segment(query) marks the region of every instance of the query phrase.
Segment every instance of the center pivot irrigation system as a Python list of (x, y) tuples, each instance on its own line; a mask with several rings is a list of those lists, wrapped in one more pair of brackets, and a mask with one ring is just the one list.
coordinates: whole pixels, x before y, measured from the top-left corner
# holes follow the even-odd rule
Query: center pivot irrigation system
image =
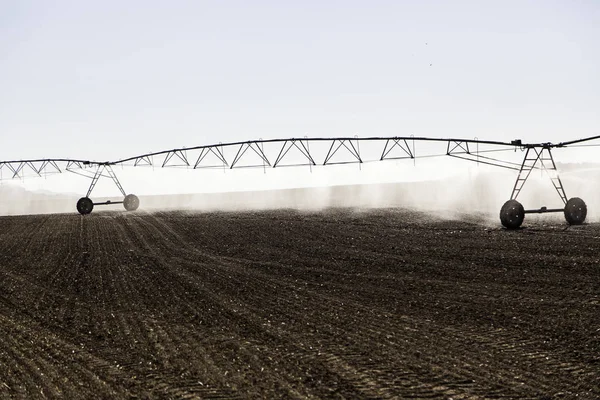
[[(126, 193), (114, 170), (113, 166), (146, 166), (229, 169), (254, 167), (273, 168), (288, 166), (317, 166), (316, 156), (320, 149), (325, 156), (320, 165), (330, 165), (406, 159), (416, 160), (416, 143), (432, 142), (445, 143), (445, 152), (418, 156), (423, 157), (449, 156), (474, 162), (516, 170), (518, 174), (509, 200), (505, 202), (500, 211), (500, 219), (503, 226), (509, 229), (519, 228), (523, 222), (525, 214), (534, 213), (563, 212), (568, 224), (582, 224), (587, 216), (587, 207), (584, 201), (578, 197), (568, 198), (559, 176), (552, 153), (554, 149), (577, 145), (600, 138), (596, 136), (559, 143), (524, 143), (520, 140), (506, 142), (469, 139), (414, 137), (396, 137), (368, 137), (302, 138), (255, 140), (182, 148), (145, 154), (116, 161), (101, 162), (75, 159), (41, 159), (10, 161), (0, 161), (0, 179), (21, 179), (29, 175), (40, 176), (56, 173), (69, 172), (85, 176), (91, 179), (87, 194), (78, 201), (76, 207), (78, 212), (83, 215), (90, 214), (95, 206), (122, 204), (127, 211), (135, 211), (141, 205), (137, 195)], [(546, 173), (563, 203), (564, 208), (550, 208), (526, 209), (516, 199), (533, 171), (540, 170)], [(93, 202), (90, 197), (100, 178), (108, 178), (113, 181), (123, 196), (123, 201)], [(521, 163), (512, 162), (489, 156), (489, 152), (520, 151), (525, 153)], [(361, 154), (360, 145), (378, 148), (378, 159), (365, 159)], [(258, 163), (250, 164), (244, 161), (250, 154)], [(295, 153), (296, 157), (292, 162), (291, 153)], [(272, 152), (266, 151), (267, 146), (271, 148)], [(9, 172), (5, 178), (3, 172)]]

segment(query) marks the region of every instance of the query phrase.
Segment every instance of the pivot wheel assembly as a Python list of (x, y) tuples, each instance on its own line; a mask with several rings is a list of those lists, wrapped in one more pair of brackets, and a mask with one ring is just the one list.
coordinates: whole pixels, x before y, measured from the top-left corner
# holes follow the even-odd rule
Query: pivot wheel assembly
[[(139, 198), (132, 194), (127, 195), (119, 181), (112, 167), (112, 163), (103, 163), (97, 164), (97, 168), (92, 178), (92, 180), (86, 196), (80, 199), (77, 203), (77, 209), (80, 214), (85, 215), (90, 214), (95, 206), (119, 204), (123, 204), (126, 211), (133, 211), (137, 210), (140, 204)], [(101, 177), (106, 177), (111, 178), (124, 197), (124, 201), (118, 201), (114, 202), (110, 200), (102, 202), (93, 202), (90, 198), (92, 192), (96, 185), (96, 184)]]
[(82, 215), (86, 215), (91, 213), (94, 207), (94, 205), (92, 201), (89, 197), (83, 197), (78, 200), (77, 205), (77, 211)]
[(134, 211), (138, 209), (140, 203), (139, 199), (136, 195), (132, 194), (128, 194), (130, 195), (125, 196), (123, 203), (124, 207), (126, 211)]
[(567, 222), (572, 225), (578, 225), (582, 224), (585, 220), (587, 215), (587, 207), (584, 201), (581, 198), (576, 197), (569, 199), (565, 206), (564, 211), (564, 215)]
[(520, 227), (523, 222), (525, 214), (524, 208), (522, 204), (515, 200), (507, 200), (502, 207), (500, 213), (500, 218), (502, 225), (508, 229), (516, 229)]
[[(563, 212), (566, 220), (571, 225), (578, 225), (583, 223), (587, 215), (587, 207), (584, 201), (580, 198), (576, 197), (568, 199), (563, 185), (558, 173), (551, 150), (556, 146), (549, 143), (543, 143), (538, 146), (534, 145), (527, 145), (525, 156), (515, 183), (510, 200), (503, 205), (500, 212), (500, 217), (502, 225), (509, 229), (515, 229), (521, 226), (524, 219), (525, 214), (538, 213)], [(563, 208), (548, 208), (544, 206), (538, 209), (525, 209), (516, 199), (529, 177), (531, 172), (536, 169), (546, 172), (549, 177), (551, 182), (565, 207)]]

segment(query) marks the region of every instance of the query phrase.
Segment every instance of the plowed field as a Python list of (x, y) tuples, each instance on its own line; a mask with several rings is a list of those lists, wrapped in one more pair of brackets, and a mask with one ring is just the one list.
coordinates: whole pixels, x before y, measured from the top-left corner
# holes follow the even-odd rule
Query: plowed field
[(84, 218), (76, 214), (0, 217), (0, 398), (456, 398), (600, 398), (600, 225), (592, 224), (576, 227), (528, 223), (528, 228), (512, 232), (470, 221), (442, 221), (416, 212), (385, 210), (358, 213), (347, 210), (307, 213), (284, 211), (236, 213), (146, 213), (96, 212)]

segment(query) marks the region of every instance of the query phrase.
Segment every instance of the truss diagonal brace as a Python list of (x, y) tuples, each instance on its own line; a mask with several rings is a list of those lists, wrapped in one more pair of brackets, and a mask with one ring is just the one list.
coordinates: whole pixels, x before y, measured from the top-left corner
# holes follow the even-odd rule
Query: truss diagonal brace
[[(293, 147), (297, 148), (302, 154), (308, 160), (311, 165), (316, 165), (316, 164), (309, 151), (309, 150), (302, 140), (291, 139), (285, 141), (282, 147), (276, 160), (273, 165), (273, 168), (277, 167), (279, 164)], [(299, 147), (298, 142), (301, 142)]]
[(72, 171), (75, 169), (83, 169), (83, 164), (77, 161), (68, 161), (67, 163), (66, 170), (68, 171)]
[(146, 156), (139, 157), (134, 160), (134, 166), (145, 165), (152, 166), (153, 164), (152, 160), (151, 160), (150, 156), (146, 155)]
[(447, 150), (447, 155), (458, 154), (470, 154), (469, 145), (469, 143), (460, 141), (450, 140), (452, 141), (448, 141)]
[[(411, 159), (415, 157), (408, 144), (406, 139), (402, 139), (402, 144), (400, 139), (387, 139), (380, 159), (381, 161), (386, 160), (400, 159), (411, 158)], [(402, 157), (388, 157), (391, 151), (398, 146), (408, 156)], [(394, 143), (390, 146), (389, 146), (391, 141)]]
[(169, 152), (165, 157), (165, 159), (162, 166), (163, 167), (167, 166), (170, 161), (174, 156), (184, 163), (184, 167), (185, 166), (189, 167), (190, 165), (188, 161), (186, 151), (184, 150), (176, 150)]
[(265, 165), (270, 167), (272, 166), (265, 154), (263, 150), (259, 145), (260, 141), (255, 141), (251, 142), (248, 142), (241, 144), (235, 157), (231, 164), (230, 169), (233, 169), (247, 151), (248, 149), (252, 149), (261, 159)]
[(20, 174), (25, 164), (24, 162), (20, 162), (16, 169), (10, 164), (11, 163), (7, 164), (9, 168), (13, 173), (12, 179), (14, 179), (17, 177), (21, 178), (20, 177), (22, 176)]
[[(334, 139), (329, 150), (324, 162), (323, 165), (342, 164), (340, 163), (331, 163), (330, 161), (332, 158), (342, 146), (348, 150), (352, 156), (356, 157), (356, 162), (361, 163), (363, 162), (357, 149), (354, 145), (351, 140), (347, 139)], [(336, 142), (339, 142), (338, 146), (334, 149)], [(345, 143), (348, 141), (349, 145)]]
[(223, 152), (221, 148), (217, 146), (210, 146), (208, 147), (202, 148), (201, 152), (194, 166), (194, 169), (201, 168), (200, 165), (201, 163), (210, 152), (217, 157), (222, 164), (223, 167), (229, 167), (229, 166), (226, 160)]

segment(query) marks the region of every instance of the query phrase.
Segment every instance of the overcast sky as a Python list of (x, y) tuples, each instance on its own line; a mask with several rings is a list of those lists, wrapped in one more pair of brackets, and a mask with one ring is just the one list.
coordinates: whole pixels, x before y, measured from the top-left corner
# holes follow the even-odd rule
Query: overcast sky
[(177, 147), (261, 138), (351, 135), (414, 135), (554, 142), (600, 134), (600, 2), (594, 1), (335, 1), (53, 1), (0, 0), (0, 160), (45, 157), (70, 157), (106, 160)]

